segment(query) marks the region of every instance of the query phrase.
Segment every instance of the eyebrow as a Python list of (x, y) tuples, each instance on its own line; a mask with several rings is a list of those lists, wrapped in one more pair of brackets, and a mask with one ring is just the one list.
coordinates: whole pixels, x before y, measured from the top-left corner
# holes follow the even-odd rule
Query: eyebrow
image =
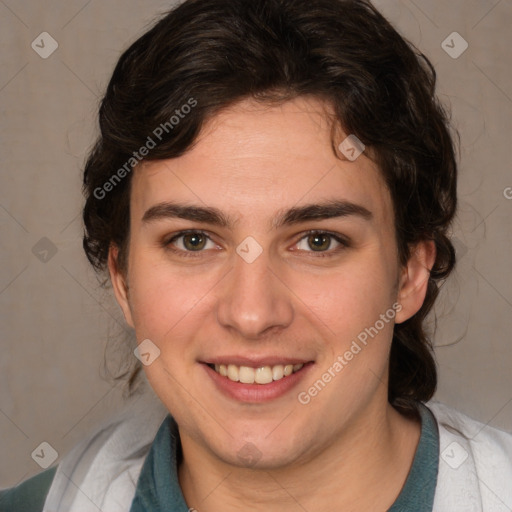
[[(281, 210), (272, 222), (274, 228), (311, 221), (342, 217), (355, 216), (370, 221), (373, 217), (373, 213), (364, 206), (345, 200), (332, 200), (319, 203), (293, 207), (287, 210)], [(163, 219), (178, 218), (205, 223), (228, 228), (233, 227), (235, 220), (226, 215), (217, 208), (183, 204), (171, 202), (164, 202), (155, 205), (146, 210), (142, 218), (143, 224)]]

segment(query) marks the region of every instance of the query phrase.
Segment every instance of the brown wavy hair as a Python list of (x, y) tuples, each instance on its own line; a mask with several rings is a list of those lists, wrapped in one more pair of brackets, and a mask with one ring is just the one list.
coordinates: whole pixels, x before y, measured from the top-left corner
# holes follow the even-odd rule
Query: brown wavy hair
[[(129, 233), (129, 204), (131, 171), (106, 191), (105, 184), (146, 142), (156, 128), (167, 122), (168, 130), (144, 159), (155, 160), (178, 157), (191, 148), (205, 122), (225, 108), (243, 99), (253, 98), (263, 102), (283, 102), (305, 94), (326, 101), (333, 107), (338, 125), (347, 133), (354, 134), (365, 144), (385, 179), (393, 202), (397, 245), (401, 265), (406, 263), (413, 245), (421, 240), (434, 240), (437, 252), (423, 306), (412, 318), (394, 327), (389, 366), (389, 402), (406, 412), (415, 401), (427, 401), (433, 396), (438, 381), (432, 345), (424, 326), (425, 317), (434, 304), (441, 281), (447, 277), (455, 265), (455, 254), (447, 232), (456, 210), (456, 187), (457, 169), (454, 141), (447, 112), (435, 96), (436, 72), (427, 57), (400, 35), (368, 0), (188, 0), (169, 12), (122, 54), (115, 68), (99, 110), (100, 135), (86, 162), (84, 173), (85, 206), (83, 212), (85, 227), (83, 245), (88, 259), (98, 272), (105, 271), (110, 245), (120, 248), (118, 265), (125, 270)], [(115, 378), (127, 380), (130, 395), (141, 368), (134, 357), (131, 368)], [(192, 97), (197, 105), (173, 127), (169, 128), (169, 120)]]

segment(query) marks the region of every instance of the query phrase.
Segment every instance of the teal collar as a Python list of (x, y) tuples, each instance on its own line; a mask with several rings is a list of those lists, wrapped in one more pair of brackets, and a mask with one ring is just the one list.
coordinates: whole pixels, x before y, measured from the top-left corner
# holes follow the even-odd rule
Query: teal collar
[(439, 433), (436, 419), (428, 407), (421, 403), (417, 403), (422, 423), (420, 440), (416, 450), (415, 456), (408, 477), (400, 494), (388, 512), (409, 512), (413, 510), (416, 512), (431, 512), (433, 509), (433, 505), (437, 480), (439, 461)]

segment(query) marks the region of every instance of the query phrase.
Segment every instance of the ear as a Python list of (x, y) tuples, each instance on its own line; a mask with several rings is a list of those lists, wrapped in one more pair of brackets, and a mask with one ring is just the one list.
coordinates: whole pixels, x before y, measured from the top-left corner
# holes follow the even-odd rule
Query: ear
[(435, 243), (430, 240), (422, 240), (413, 249), (406, 265), (402, 269), (399, 281), (399, 285), (397, 301), (402, 307), (397, 312), (395, 319), (396, 323), (401, 323), (407, 320), (417, 313), (423, 304), (426, 295), (431, 269), (435, 262), (436, 252)]
[(116, 299), (123, 312), (126, 321), (133, 329), (134, 325), (128, 295), (128, 287), (126, 279), (122, 272), (120, 270), (118, 264), (118, 249), (115, 245), (111, 245), (109, 249), (108, 262), (108, 267), (111, 281)]

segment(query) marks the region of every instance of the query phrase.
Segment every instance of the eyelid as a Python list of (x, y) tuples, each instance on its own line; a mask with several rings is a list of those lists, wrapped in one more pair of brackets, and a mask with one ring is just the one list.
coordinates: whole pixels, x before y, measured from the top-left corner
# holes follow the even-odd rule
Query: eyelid
[[(341, 245), (339, 247), (322, 251), (307, 250), (299, 249), (299, 251), (310, 253), (316, 257), (328, 256), (350, 247), (350, 240), (346, 237), (338, 233), (320, 229), (312, 229), (300, 234), (300, 236), (293, 245), (297, 245), (299, 242), (312, 235), (320, 234), (329, 236)], [(186, 256), (198, 256), (207, 250), (204, 249), (196, 251), (191, 251), (177, 248), (172, 244), (175, 240), (189, 234), (201, 234), (214, 244), (218, 245), (207, 231), (199, 229), (185, 229), (164, 238), (162, 242), (163, 247), (176, 253)]]
[(188, 234), (198, 234), (202, 235), (207, 238), (207, 240), (217, 245), (218, 245), (212, 238), (210, 234), (206, 231), (199, 229), (185, 229), (171, 235), (164, 237), (162, 241), (162, 246), (166, 249), (179, 254), (187, 257), (190, 256), (195, 257), (206, 251), (205, 249), (200, 250), (196, 251), (191, 251), (178, 248), (173, 245), (176, 240)]
[(326, 235), (330, 237), (340, 244), (340, 246), (333, 249), (329, 248), (328, 250), (324, 251), (305, 250), (301, 249), (294, 249), (305, 252), (310, 253), (316, 256), (322, 257), (331, 255), (349, 247), (350, 247), (350, 240), (346, 237), (338, 233), (320, 229), (313, 229), (305, 232), (301, 234), (300, 238), (293, 244), (296, 245), (303, 240), (311, 235), (315, 235), (319, 234)]

